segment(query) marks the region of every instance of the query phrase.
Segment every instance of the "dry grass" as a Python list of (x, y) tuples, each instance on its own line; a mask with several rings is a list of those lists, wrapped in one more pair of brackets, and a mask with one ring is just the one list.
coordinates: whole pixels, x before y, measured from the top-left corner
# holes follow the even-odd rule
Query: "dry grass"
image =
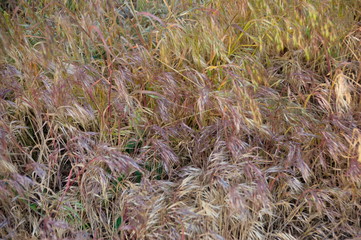
[(129, 1), (8, 0), (0, 2), (0, 239), (215, 239), (219, 240), (244, 239), (359, 239), (361, 235), (361, 23), (361, 6), (358, 0), (291, 1), (287, 0), (194, 1), (182, 0)]

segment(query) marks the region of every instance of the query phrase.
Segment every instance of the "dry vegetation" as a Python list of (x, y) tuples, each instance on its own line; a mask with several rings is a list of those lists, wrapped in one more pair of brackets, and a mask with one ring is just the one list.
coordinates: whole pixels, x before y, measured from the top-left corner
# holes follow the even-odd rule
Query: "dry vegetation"
[(0, 239), (210, 239), (221, 240), (276, 239), (280, 240), (307, 239), (360, 239), (361, 233), (361, 11), (361, 2), (357, 0), (212, 0), (196, 1), (186, 0), (90, 1), (60, 0), (6, 0), (0, 4)]

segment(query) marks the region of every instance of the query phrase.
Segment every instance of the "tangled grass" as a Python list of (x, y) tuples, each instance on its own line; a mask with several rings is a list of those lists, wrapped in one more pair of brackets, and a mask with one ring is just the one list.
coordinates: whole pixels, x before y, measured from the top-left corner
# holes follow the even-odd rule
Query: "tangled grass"
[(0, 238), (5, 239), (213, 239), (221, 240), (276, 239), (282, 240), (305, 239), (360, 239), (361, 235), (361, 17), (361, 2), (356, 0), (248, 0), (230, 1), (220, 0), (192, 1), (188, 0), (86, 1), (62, 0), (8, 0), (1, 2), (0, 37)]

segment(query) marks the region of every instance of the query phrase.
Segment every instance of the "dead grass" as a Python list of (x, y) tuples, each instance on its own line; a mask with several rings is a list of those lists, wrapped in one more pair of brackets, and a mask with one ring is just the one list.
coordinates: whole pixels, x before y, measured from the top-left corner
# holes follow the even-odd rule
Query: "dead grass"
[(361, 235), (361, 99), (360, 2), (351, 0), (301, 1), (276, 0), (206, 1), (171, 0), (167, 1), (100, 1), (8, 0), (1, 3), (0, 32), (0, 238), (5, 239), (280, 239), (358, 239)]

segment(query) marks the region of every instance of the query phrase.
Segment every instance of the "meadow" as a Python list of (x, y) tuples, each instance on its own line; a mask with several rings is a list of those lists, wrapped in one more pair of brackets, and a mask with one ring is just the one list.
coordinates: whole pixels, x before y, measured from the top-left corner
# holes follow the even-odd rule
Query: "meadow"
[(93, 239), (135, 240), (170, 239), (258, 240), (361, 239), (361, 1), (355, 0), (106, 0), (2, 0), (0, 4), (0, 239), (66, 239), (70, 240)]

